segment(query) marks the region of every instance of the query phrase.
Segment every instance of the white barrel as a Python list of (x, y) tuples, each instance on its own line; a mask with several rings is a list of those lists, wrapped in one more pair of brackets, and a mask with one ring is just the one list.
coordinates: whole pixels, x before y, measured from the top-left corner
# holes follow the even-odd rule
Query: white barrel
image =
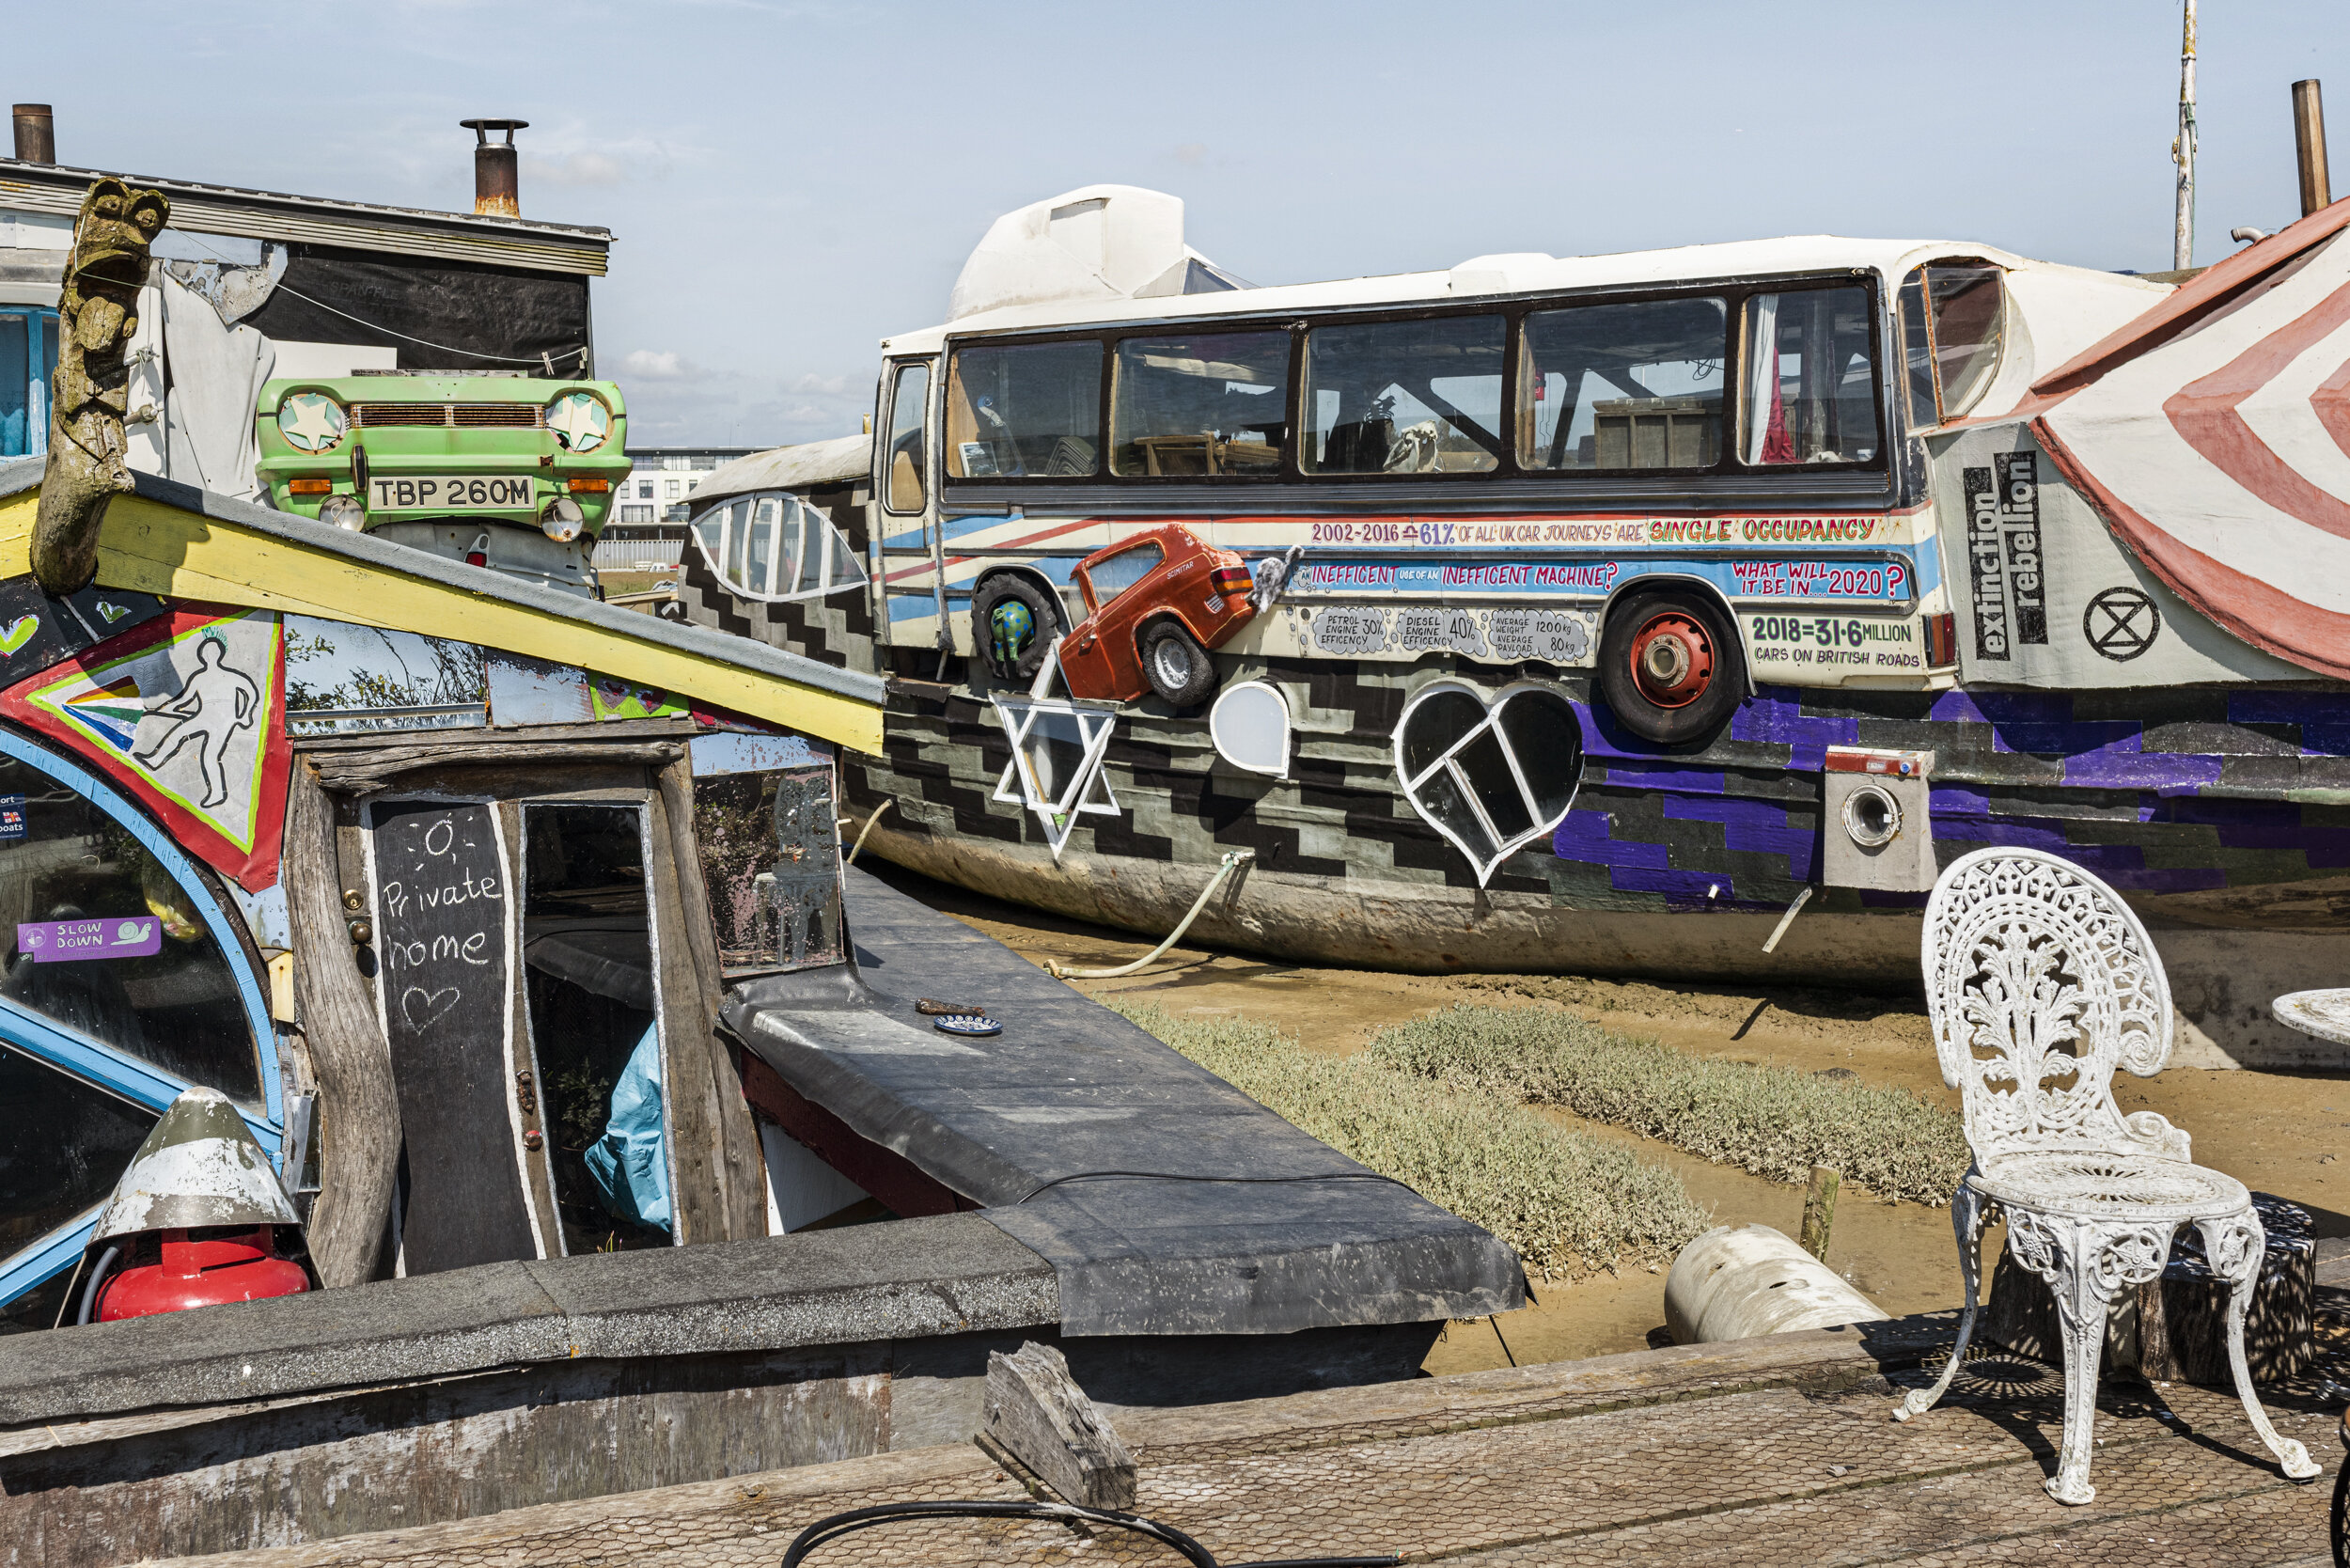
[(1691, 1344), (1886, 1320), (1890, 1316), (1788, 1236), (1765, 1225), (1722, 1226), (1702, 1233), (1681, 1251), (1668, 1277), (1665, 1291), (1667, 1326), (1676, 1343)]

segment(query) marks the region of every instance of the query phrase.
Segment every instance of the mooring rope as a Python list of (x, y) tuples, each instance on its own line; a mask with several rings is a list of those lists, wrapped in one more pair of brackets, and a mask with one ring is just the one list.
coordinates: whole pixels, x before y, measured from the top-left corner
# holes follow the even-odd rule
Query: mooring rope
[(1235, 867), (1253, 862), (1255, 852), (1249, 848), (1225, 853), (1218, 869), (1178, 926), (1154, 949), (1143, 957), (1120, 967), (1098, 970), (1067, 969), (1055, 960), (1047, 960), (1045, 967), (1055, 978), (1064, 980), (1081, 979), (1095, 980), (1120, 978), (1135, 973), (1155, 961), (1171, 948), (1185, 933), (1217, 888)]

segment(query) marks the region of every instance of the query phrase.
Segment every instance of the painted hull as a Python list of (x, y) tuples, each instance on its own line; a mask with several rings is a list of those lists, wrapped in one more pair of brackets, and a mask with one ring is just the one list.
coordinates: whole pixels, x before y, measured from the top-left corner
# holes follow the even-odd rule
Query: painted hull
[[(1233, 660), (1227, 678), (1256, 677), (1283, 688), (1301, 722), (1290, 779), (1256, 777), (1220, 762), (1200, 726), (1147, 704), (1122, 717), (1104, 770), (1120, 814), (1084, 819), (1057, 862), (1035, 816), (995, 796), (1010, 753), (992, 705), (972, 691), (890, 714), (884, 759), (843, 758), (847, 805), (858, 820), (891, 799), (867, 852), (976, 892), (1157, 937), (1181, 918), (1226, 850), (1253, 849), (1255, 866), (1194, 925), (1199, 941), (1298, 962), (1416, 971), (1577, 972), (1678, 980), (1914, 988), (1923, 894), (1823, 887), (1768, 955), (1762, 946), (1799, 891), (1822, 883), (1822, 761), (1831, 745), (1931, 750), (1933, 845), (1940, 862), (1990, 843), (2044, 847), (2091, 868), (2124, 894), (2155, 932), (2186, 1021), (2180, 1064), (2339, 1064), (2340, 1052), (2273, 1024), (2269, 997), (2350, 974), (2350, 693), (2332, 690), (2186, 688), (2093, 694), (1846, 691), (1763, 687), (1705, 749), (1668, 755), (1622, 733), (1577, 673), (1560, 679), (1583, 728), (1584, 773), (1574, 806), (1555, 832), (1512, 854), (1480, 889), (1466, 863), (1397, 792), (1390, 737), (1406, 694), (1433, 671)], [(1497, 690), (1496, 672), (1462, 667), (1452, 673)]]

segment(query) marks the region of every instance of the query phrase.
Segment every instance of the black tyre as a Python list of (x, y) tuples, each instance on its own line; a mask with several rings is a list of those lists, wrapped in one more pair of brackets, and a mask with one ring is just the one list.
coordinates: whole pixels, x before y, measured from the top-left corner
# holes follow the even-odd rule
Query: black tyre
[(1139, 639), (1139, 654), (1144, 673), (1153, 691), (1178, 711), (1197, 707), (1213, 694), (1217, 681), (1211, 657), (1177, 621), (1164, 618), (1146, 626)]
[(1620, 723), (1636, 735), (1659, 745), (1680, 745), (1707, 740), (1726, 722), (1746, 695), (1747, 675), (1734, 624), (1723, 608), (1692, 591), (1660, 590), (1629, 594), (1611, 610), (1599, 645), (1599, 689)]
[(1003, 572), (984, 579), (974, 591), (970, 613), (970, 634), (973, 647), (999, 681), (1025, 683), (1033, 680), (1053, 639), (1066, 631), (1058, 598), (1020, 573)]

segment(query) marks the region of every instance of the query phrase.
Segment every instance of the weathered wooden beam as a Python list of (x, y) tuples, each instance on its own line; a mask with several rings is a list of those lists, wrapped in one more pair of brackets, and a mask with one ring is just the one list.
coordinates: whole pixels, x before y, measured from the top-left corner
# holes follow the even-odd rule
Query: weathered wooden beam
[(389, 788), (397, 778), (424, 769), (478, 764), (511, 766), (519, 764), (565, 765), (587, 763), (634, 763), (660, 767), (682, 755), (680, 745), (667, 742), (581, 742), (542, 743), (531, 745), (470, 743), (395, 745), (359, 754), (334, 754), (318, 759), (321, 782), (326, 790), (339, 793), (367, 793)]
[(1072, 1377), (1061, 1351), (1028, 1341), (1012, 1354), (990, 1353), (983, 1399), (982, 1430), (1068, 1502), (1089, 1508), (1132, 1511), (1136, 1498), (1135, 1459), (1107, 1419)]
[(333, 1288), (373, 1278), (387, 1229), (402, 1128), (388, 1048), (353, 956), (349, 913), (343, 905), (333, 807), (315, 772), (306, 761), (292, 766), (282, 864), (294, 947), (294, 979), (299, 1012), (321, 1097), (321, 1190), (306, 1229), (308, 1248), (322, 1283)]
[(694, 816), (694, 795), (690, 762), (682, 755), (660, 769), (656, 775), (674, 867), (684, 937), (697, 991), (697, 1022), (708, 1083), (714, 1102), (711, 1124), (713, 1177), (716, 1181), (724, 1237), (738, 1239), (766, 1233), (764, 1156), (732, 1048), (714, 1032), (724, 992), (723, 970), (716, 945)]

